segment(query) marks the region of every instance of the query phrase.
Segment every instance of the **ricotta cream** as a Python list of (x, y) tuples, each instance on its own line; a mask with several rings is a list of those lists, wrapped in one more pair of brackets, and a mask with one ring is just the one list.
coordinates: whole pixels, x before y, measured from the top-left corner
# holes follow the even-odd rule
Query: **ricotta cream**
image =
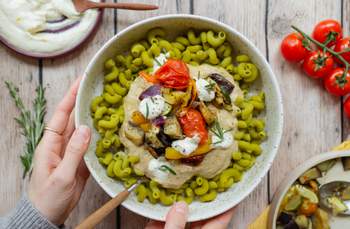
[(215, 95), (214, 86), (211, 85), (216, 83), (214, 82), (209, 83), (206, 79), (200, 78), (196, 80), (196, 86), (198, 94), (198, 96), (201, 101), (208, 102), (212, 101), (215, 97)]
[(187, 156), (189, 155), (198, 148), (198, 145), (200, 141), (200, 139), (199, 135), (195, 135), (192, 137), (187, 137), (183, 139), (179, 140), (173, 141), (171, 146), (179, 152), (184, 155)]
[(166, 106), (165, 100), (161, 95), (158, 95), (154, 96), (148, 97), (142, 100), (139, 105), (139, 110), (143, 115), (145, 117), (148, 119), (154, 119), (161, 115), (164, 110)]

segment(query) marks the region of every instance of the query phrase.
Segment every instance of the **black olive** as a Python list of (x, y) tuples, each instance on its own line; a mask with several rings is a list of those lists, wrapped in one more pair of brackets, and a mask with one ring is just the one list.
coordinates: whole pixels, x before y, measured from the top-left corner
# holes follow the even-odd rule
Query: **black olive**
[(170, 137), (164, 133), (164, 131), (163, 127), (162, 127), (157, 135), (158, 139), (162, 142), (165, 147), (170, 146), (171, 146), (172, 141)]
[(286, 225), (285, 224), (284, 229), (299, 229), (299, 227), (295, 221), (293, 220), (291, 221)]
[(283, 225), (286, 225), (293, 220), (293, 216), (287, 213), (283, 212), (281, 212), (277, 220), (279, 222)]

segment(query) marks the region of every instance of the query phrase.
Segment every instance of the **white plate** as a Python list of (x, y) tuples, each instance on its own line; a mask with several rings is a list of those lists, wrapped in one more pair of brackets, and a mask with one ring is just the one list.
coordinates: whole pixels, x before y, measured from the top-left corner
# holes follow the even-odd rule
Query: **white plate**
[[(265, 58), (251, 42), (241, 34), (227, 25), (211, 19), (203, 17), (191, 15), (167, 15), (148, 19), (137, 23), (123, 30), (107, 42), (98, 52), (90, 62), (86, 70), (78, 93), (75, 113), (76, 121), (76, 125), (80, 125), (84, 124), (93, 128), (89, 109), (92, 98), (102, 92), (103, 79), (102, 75), (105, 60), (127, 50), (133, 43), (145, 37), (146, 32), (155, 27), (160, 27), (164, 28), (171, 38), (186, 31), (191, 28), (199, 30), (207, 30), (211, 29), (217, 31), (221, 30), (226, 32), (228, 41), (232, 44), (235, 52), (248, 54), (254, 63), (259, 67), (261, 76), (258, 82), (258, 88), (264, 90), (266, 94), (266, 130), (268, 134), (268, 139), (262, 144), (263, 150), (263, 154), (257, 158), (257, 162), (244, 176), (242, 180), (227, 191), (219, 194), (216, 200), (212, 202), (206, 203), (195, 202), (190, 205), (189, 221), (196, 221), (206, 219), (222, 213), (236, 205), (251, 193), (267, 173), (276, 155), (282, 132), (283, 119), (282, 106), (282, 100), (277, 81), (272, 71)], [(99, 164), (94, 152), (95, 147), (95, 143), (98, 138), (98, 133), (94, 131), (90, 147), (85, 157), (86, 163), (92, 175), (105, 191), (112, 197), (123, 189), (122, 184), (108, 177), (104, 168)], [(133, 193), (122, 205), (135, 213), (157, 220), (164, 221), (169, 207), (165, 207), (159, 204), (153, 205), (146, 201), (142, 203), (137, 202), (135, 195)]]

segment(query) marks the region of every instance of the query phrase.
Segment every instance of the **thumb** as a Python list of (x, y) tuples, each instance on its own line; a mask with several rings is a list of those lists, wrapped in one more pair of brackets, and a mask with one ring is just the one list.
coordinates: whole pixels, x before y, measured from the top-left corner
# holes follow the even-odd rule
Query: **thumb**
[(188, 207), (186, 203), (187, 202), (181, 201), (174, 204), (168, 213), (166, 217), (165, 229), (178, 229), (185, 228), (187, 220), (188, 214)]
[(67, 145), (65, 153), (63, 158), (56, 170), (59, 173), (64, 174), (69, 178), (74, 179), (75, 176), (79, 166), (87, 149), (88, 148), (91, 137), (91, 132), (89, 128), (89, 127), (82, 125), (77, 128), (72, 135)]

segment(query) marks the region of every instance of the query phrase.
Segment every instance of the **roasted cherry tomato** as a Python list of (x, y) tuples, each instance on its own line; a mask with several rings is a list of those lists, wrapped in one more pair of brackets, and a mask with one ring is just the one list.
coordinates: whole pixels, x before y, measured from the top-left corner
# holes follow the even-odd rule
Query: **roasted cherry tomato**
[(343, 76), (344, 72), (344, 68), (336, 68), (328, 74), (324, 81), (325, 86), (328, 92), (334, 95), (341, 96), (345, 95), (349, 93), (350, 93), (350, 73), (348, 72), (345, 77), (345, 79)]
[(343, 105), (343, 107), (344, 111), (348, 118), (350, 118), (350, 97), (348, 97), (345, 101)]
[(322, 43), (327, 43), (328, 48), (329, 47), (333, 46), (336, 42), (342, 38), (342, 28), (339, 22), (335, 20), (331, 19), (327, 19), (320, 22), (315, 26), (313, 33), (313, 38), (318, 41)]
[(314, 214), (318, 208), (318, 205), (309, 201), (310, 200), (304, 199), (300, 207), (299, 208), (299, 213), (307, 216), (310, 216)]
[(190, 81), (190, 77), (188, 68), (185, 62), (178, 60), (168, 59), (165, 63), (165, 64), (160, 67), (154, 74), (158, 82), (160, 82), (164, 87), (178, 89), (186, 89), (188, 86)]
[(333, 69), (334, 61), (332, 56), (321, 51), (313, 51), (308, 54), (304, 60), (302, 67), (306, 74), (313, 78), (322, 78), (324, 77)]
[(303, 37), (299, 34), (295, 33), (291, 33), (284, 38), (281, 44), (280, 50), (284, 58), (288, 61), (294, 62), (298, 62), (304, 59), (308, 52), (307, 48), (304, 46), (303, 41)]
[[(345, 50), (350, 48), (350, 37), (346, 37), (346, 38), (341, 39), (335, 44), (334, 51), (339, 52), (341, 52)], [(341, 54), (341, 55), (346, 61), (350, 63), (350, 50), (348, 51)], [(337, 58), (334, 59), (340, 64), (344, 64)]]
[(179, 121), (181, 125), (182, 129), (184, 133), (187, 137), (192, 137), (197, 134), (200, 136), (200, 144), (202, 144), (206, 142), (208, 138), (208, 133), (204, 119), (201, 114), (200, 112), (195, 109), (191, 108), (185, 108), (184, 110), (180, 112), (179, 117)]

